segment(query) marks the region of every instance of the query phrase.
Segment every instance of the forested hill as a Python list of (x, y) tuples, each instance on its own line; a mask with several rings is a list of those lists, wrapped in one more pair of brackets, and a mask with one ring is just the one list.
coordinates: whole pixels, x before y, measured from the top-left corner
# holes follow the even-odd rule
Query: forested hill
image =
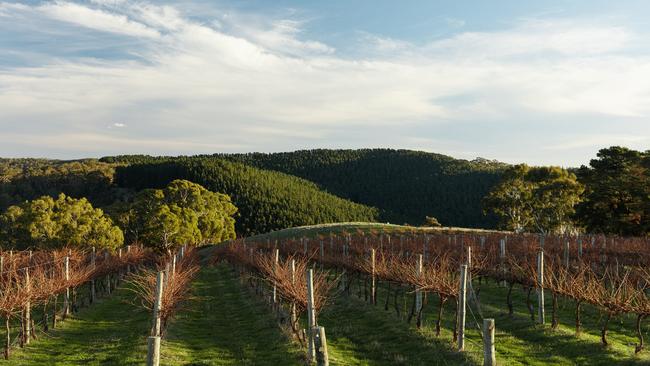
[(116, 168), (115, 181), (120, 187), (137, 190), (163, 187), (175, 179), (185, 179), (199, 184), (210, 190), (228, 194), (239, 211), (239, 215), (236, 219), (237, 232), (246, 235), (261, 233), (296, 226), (347, 221), (376, 221), (378, 217), (378, 209), (352, 202), (320, 190), (315, 184), (300, 178), (278, 172), (260, 169), (239, 163), (211, 157), (207, 158), (196, 157), (188, 158), (156, 158), (140, 156), (128, 157), (104, 158), (105, 161), (117, 162), (130, 165)]
[(324, 189), (338, 196), (382, 209), (382, 220), (398, 223), (421, 224), (426, 216), (434, 216), (444, 225), (468, 227), (494, 227), (496, 223), (494, 216), (484, 216), (481, 205), (482, 199), (498, 181), (506, 165), (502, 163), (480, 159), (472, 161), (462, 160), (438, 154), (406, 150), (376, 149), (344, 150), (325, 150), (321, 149), (281, 153), (219, 154), (215, 156), (266, 169), (274, 170), (301, 177), (316, 183)]

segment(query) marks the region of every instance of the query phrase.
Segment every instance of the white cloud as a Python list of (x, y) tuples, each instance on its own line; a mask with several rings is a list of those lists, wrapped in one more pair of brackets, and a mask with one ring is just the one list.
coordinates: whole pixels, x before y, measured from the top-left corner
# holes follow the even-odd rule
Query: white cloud
[(74, 24), (94, 30), (126, 35), (137, 37), (158, 38), (160, 34), (157, 30), (150, 28), (143, 24), (130, 20), (125, 15), (113, 14), (100, 10), (69, 2), (58, 2), (47, 3), (42, 5), (37, 8), (45, 16), (58, 20)]
[[(338, 55), (333, 46), (302, 38), (304, 22), (293, 20), (271, 20), (263, 24), (253, 24), (232, 16), (199, 22), (183, 14), (182, 8), (140, 1), (94, 0), (91, 6), (61, 1), (17, 9), (0, 2), (0, 12), (44, 16), (91, 29), (142, 38), (147, 42), (135, 50), (143, 61), (63, 59), (37, 67), (0, 69), (0, 125), (19, 124), (36, 127), (52, 120), (80, 131), (67, 137), (90, 136), (94, 138), (65, 144), (69, 149), (77, 142), (81, 151), (91, 148), (90, 140), (132, 149), (136, 145), (158, 149), (167, 141), (174, 141), (174, 149), (244, 148), (263, 151), (273, 144), (304, 145), (305, 139), (324, 146), (328, 138), (354, 126), (379, 131), (388, 125), (396, 129), (408, 126), (489, 120), (523, 124), (532, 116), (575, 118), (607, 117), (650, 118), (650, 56), (625, 51), (642, 37), (622, 26), (562, 20), (522, 20), (509, 29), (490, 32), (464, 32), (424, 45), (366, 34), (363, 46), (377, 50), (369, 57)], [(410, 137), (397, 134), (376, 140), (414, 145)], [(444, 146), (454, 151), (475, 151), (477, 147), (456, 142)], [(139, 121), (122, 129), (114, 120)], [(639, 126), (635, 133), (650, 136), (649, 126)], [(42, 143), (54, 149), (61, 147), (43, 137)], [(120, 134), (102, 137), (101, 133)]]

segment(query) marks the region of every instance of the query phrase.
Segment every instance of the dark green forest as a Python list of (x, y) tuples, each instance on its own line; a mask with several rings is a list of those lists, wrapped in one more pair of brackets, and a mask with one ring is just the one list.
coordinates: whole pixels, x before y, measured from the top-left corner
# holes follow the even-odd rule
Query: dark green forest
[[(143, 157), (137, 157), (137, 163), (116, 169), (115, 181), (118, 186), (136, 190), (147, 188), (162, 188), (174, 179), (185, 179), (199, 184), (212, 191), (224, 193), (230, 196), (233, 202), (239, 209), (239, 215), (236, 220), (236, 226), (238, 233), (246, 235), (260, 233), (296, 226), (335, 222), (354, 221), (376, 221), (378, 217), (377, 209), (349, 201), (323, 191), (309, 181), (282, 173), (259, 169), (238, 163), (215, 158), (183, 158), (165, 159), (151, 158), (147, 164)], [(126, 156), (118, 159), (122, 163), (131, 163)]]
[[(571, 197), (573, 205), (565, 208), (563, 221), (550, 226), (571, 227), (581, 231), (627, 235), (646, 235), (650, 230), (650, 152), (641, 152), (619, 147), (601, 149), (589, 165), (569, 170), (574, 178), (567, 172), (541, 184), (539, 179), (518, 178), (509, 173), (518, 167), (483, 159), (461, 160), (442, 155), (416, 151), (379, 149), (343, 150), (311, 150), (282, 153), (219, 154), (184, 157), (155, 157), (143, 155), (130, 155), (68, 161), (37, 159), (0, 159), (0, 212), (5, 212), (9, 207), (45, 196), (56, 198), (62, 193), (72, 198), (86, 198), (93, 206), (101, 209), (118, 224), (120, 216), (141, 190), (148, 188), (161, 189), (177, 178), (200, 184), (208, 190), (228, 195), (238, 210), (235, 217), (237, 234), (246, 235), (301, 225), (348, 221), (375, 221), (421, 225), (428, 216), (446, 226), (494, 228), (509, 228), (513, 225), (498, 214), (519, 206), (533, 213), (543, 212), (526, 200), (517, 202), (508, 199), (516, 189), (532, 196), (546, 211), (555, 212), (547, 197), (561, 197), (571, 178), (578, 180)], [(491, 194), (503, 197), (490, 205), (485, 199)], [(555, 168), (541, 169), (531, 167), (532, 171), (564, 172)]]
[(483, 214), (481, 201), (498, 182), (507, 164), (481, 159), (471, 161), (456, 159), (443, 155), (418, 151), (382, 149), (336, 150), (325, 150), (321, 149), (269, 154), (260, 153), (215, 155), (220, 157), (265, 169), (270, 169), (298, 176), (314, 182), (327, 191), (350, 200), (382, 209), (381, 219), (392, 223), (418, 225), (423, 223), (426, 216), (433, 216), (443, 225), (450, 226), (491, 228), (496, 225), (496, 216)]

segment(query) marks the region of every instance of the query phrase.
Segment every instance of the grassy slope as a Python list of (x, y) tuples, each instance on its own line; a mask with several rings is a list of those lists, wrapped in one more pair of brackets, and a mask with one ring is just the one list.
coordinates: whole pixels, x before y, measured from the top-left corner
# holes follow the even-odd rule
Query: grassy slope
[(379, 234), (379, 233), (392, 234), (420, 233), (424, 232), (437, 233), (455, 233), (466, 232), (470, 233), (491, 232), (497, 232), (494, 230), (470, 229), (465, 228), (445, 227), (419, 227), (390, 224), (359, 222), (348, 222), (346, 223), (341, 223), (325, 224), (295, 227), (249, 237), (248, 239), (255, 240), (297, 238), (303, 237), (310, 238), (314, 238), (318, 236), (327, 236), (333, 233), (339, 235), (345, 232), (350, 233), (357, 233), (361, 232)]

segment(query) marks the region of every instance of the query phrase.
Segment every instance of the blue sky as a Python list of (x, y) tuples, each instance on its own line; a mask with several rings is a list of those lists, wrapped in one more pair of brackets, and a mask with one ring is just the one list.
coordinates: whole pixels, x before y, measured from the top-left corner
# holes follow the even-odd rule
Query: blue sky
[(469, 159), (482, 157), (510, 162), (575, 166), (588, 163), (603, 146), (622, 145), (641, 150), (650, 149), (650, 5), (645, 1), (482, 1), (371, 1), (207, 0), (173, 1), (117, 0), (0, 2), (0, 157), (27, 156), (61, 158), (95, 157), (121, 153), (178, 154), (259, 151), (286, 151), (309, 148), (391, 147), (431, 151)]

